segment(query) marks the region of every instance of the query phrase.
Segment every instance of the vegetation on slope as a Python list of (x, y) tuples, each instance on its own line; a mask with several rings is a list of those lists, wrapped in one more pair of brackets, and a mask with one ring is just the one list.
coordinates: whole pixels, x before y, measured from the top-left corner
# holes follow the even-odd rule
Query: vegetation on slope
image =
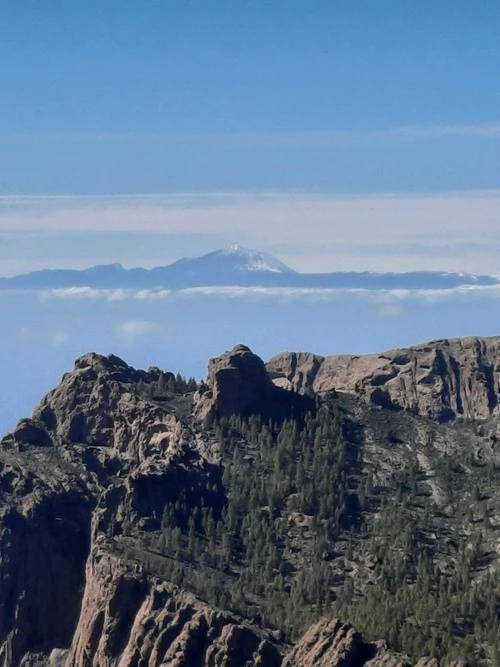
[(259, 417), (222, 419), (211, 426), (224, 458), (224, 503), (213, 503), (215, 484), (195, 498), (187, 491), (165, 507), (160, 533), (144, 534), (150, 568), (190, 589), (208, 601), (233, 610), (261, 624), (275, 628), (288, 640), (294, 640), (319, 616), (332, 613), (354, 623), (368, 639), (386, 638), (390, 645), (413, 656), (433, 655), (444, 661), (460, 658), (471, 664), (500, 664), (500, 577), (491, 548), (491, 538), (498, 530), (488, 504), (490, 490), (498, 489), (499, 471), (489, 463), (469, 477), (482, 480), (480, 493), (476, 485), (471, 496), (460, 496), (459, 481), (466, 473), (445, 456), (441, 460), (440, 486), (455, 493), (453, 514), (443, 514), (428, 491), (425, 473), (411, 451), (404, 468), (394, 470), (388, 485), (374, 484), (374, 474), (364, 460), (363, 441), (356, 423), (332, 400), (321, 403), (302, 425), (287, 421), (280, 425), (262, 423)]

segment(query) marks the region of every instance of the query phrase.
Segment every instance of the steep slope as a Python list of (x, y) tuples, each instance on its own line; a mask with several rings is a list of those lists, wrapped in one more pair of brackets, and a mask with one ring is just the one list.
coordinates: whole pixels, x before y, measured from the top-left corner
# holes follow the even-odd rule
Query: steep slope
[(195, 667), (205, 665), (225, 665), (237, 667), (249, 664), (273, 667), (280, 667), (281, 655), (275, 643), (269, 640), (265, 633), (219, 610), (214, 609), (198, 600), (192, 595), (162, 580), (149, 576), (140, 562), (127, 563), (100, 545), (94, 549), (87, 565), (87, 579), (80, 618), (70, 650), (64, 655), (66, 667), (114, 665), (118, 663), (124, 667), (136, 665), (170, 665), (178, 667)]
[[(215, 666), (412, 665), (425, 653), (447, 660), (463, 657), (494, 665), (500, 586), (495, 574), (500, 550), (500, 455), (493, 439), (483, 436), (475, 424), (441, 423), (404, 410), (385, 410), (352, 393), (323, 392), (315, 398), (274, 386), (261, 360), (243, 345), (209, 362), (208, 379), (193, 392), (185, 382), (156, 368), (137, 372), (116, 356), (84, 355), (27, 420), (0, 442), (0, 664), (7, 667), (51, 665), (57, 667)], [(364, 639), (349, 625), (325, 619), (309, 630), (293, 649), (292, 645), (318, 617), (339, 615), (346, 620), (355, 620), (366, 634)], [(381, 637), (401, 653), (389, 651)], [(313, 391), (302, 381), (300, 392)]]
[(3, 440), (0, 451), (0, 665), (18, 665), (27, 651), (46, 652), (55, 646), (69, 646), (77, 622), (84, 578), (85, 562), (89, 552), (91, 513), (96, 501), (90, 489), (91, 483), (85, 471), (81, 474), (64, 460), (45, 439), (45, 432), (23, 424), (17, 430), (13, 437)]
[(229, 276), (233, 280), (245, 280), (245, 274), (295, 274), (295, 271), (276, 258), (267, 253), (243, 247), (237, 243), (229, 247), (218, 250), (199, 257), (182, 259), (167, 267), (172, 275), (176, 275), (178, 279), (189, 282), (200, 277), (214, 282), (211, 284), (225, 284)]
[(316, 393), (322, 393), (332, 390), (354, 393), (365, 397), (373, 403), (392, 409), (404, 409), (443, 422), (462, 417), (468, 420), (485, 419), (492, 415), (497, 414), (500, 390), (500, 338), (471, 338), (434, 341), (420, 346), (390, 351), (379, 355), (323, 357), (306, 353), (286, 353), (277, 355), (267, 363), (267, 369), (276, 385), (302, 393), (311, 390)]
[[(155, 620), (158, 645), (154, 642), (152, 663), (183, 651), (184, 658), (173, 664), (195, 664), (189, 657), (203, 643), (209, 655), (221, 657), (234, 654), (228, 665), (244, 665), (251, 655), (280, 655), (250, 630), (175, 589), (148, 578), (140, 564), (126, 565), (126, 557), (115, 555), (117, 537), (158, 528), (165, 504), (184, 490), (216, 509), (220, 503), (220, 470), (213, 463), (220, 459), (215, 448), (209, 447), (202, 433), (192, 429), (178, 416), (189, 409), (190, 400), (166, 388), (174, 377), (154, 369), (136, 372), (118, 358), (90, 354), (76, 360), (74, 372), (65, 375), (60, 385), (41, 402), (31, 420), (23, 420), (13, 433), (2, 439), (0, 451), (1, 521), (0, 659), (3, 665), (42, 664), (51, 651), (54, 660), (67, 665), (110, 664), (121, 655), (124, 664), (135, 664), (131, 646), (146, 628), (142, 626), (131, 634), (131, 620), (142, 604), (149, 606), (141, 618), (151, 621), (161, 610), (168, 632)], [(232, 647), (243, 638), (247, 648)], [(163, 608), (170, 599), (171, 618)], [(209, 636), (201, 640), (204, 623)]]
[(0, 278), (0, 289), (52, 289), (72, 287), (113, 288), (126, 288), (163, 287), (177, 289), (209, 285), (245, 285), (274, 284), (281, 285), (294, 280), (295, 271), (270, 254), (236, 245), (218, 250), (199, 257), (181, 259), (167, 266), (160, 266), (150, 269), (140, 268), (126, 269), (119, 264), (101, 265), (82, 270), (45, 270), (9, 278)]
[[(384, 642), (368, 643), (364, 642), (358, 632), (351, 625), (343, 623), (337, 619), (328, 620), (323, 618), (311, 628), (288, 654), (282, 663), (282, 667), (330, 667), (334, 665), (345, 667), (412, 667), (414, 663), (408, 656), (391, 651)], [(415, 667), (438, 667), (438, 662), (433, 658), (420, 658)], [(450, 663), (450, 667), (464, 667), (461, 662)]]

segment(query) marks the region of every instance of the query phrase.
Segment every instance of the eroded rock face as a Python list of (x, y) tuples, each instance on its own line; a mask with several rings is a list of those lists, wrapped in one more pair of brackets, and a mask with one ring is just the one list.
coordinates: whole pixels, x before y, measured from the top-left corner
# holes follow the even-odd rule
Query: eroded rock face
[(285, 658), (282, 667), (412, 667), (412, 664), (406, 656), (390, 651), (384, 643), (375, 644), (365, 643), (359, 634), (352, 626), (337, 619), (330, 620), (322, 619), (309, 630)]
[(343, 623), (336, 619), (330, 621), (325, 619), (313, 626), (300, 640), (283, 661), (283, 667), (327, 667), (334, 665), (342, 664), (346, 667), (361, 666), (365, 664), (368, 654), (360, 636), (352, 626)]
[(65, 667), (133, 667), (140, 665), (151, 667), (162, 665), (174, 667), (244, 667), (253, 666), (279, 667), (281, 660), (280, 652), (264, 633), (200, 602), (192, 595), (168, 583), (147, 575), (140, 564), (129, 565), (107, 552), (102, 545), (96, 546), (87, 566), (87, 581), (80, 619), (71, 648), (66, 658)]
[(229, 416), (236, 413), (249, 414), (258, 410), (261, 405), (268, 400), (275, 389), (269, 378), (262, 360), (251, 352), (249, 348), (243, 345), (238, 345), (232, 350), (225, 353), (221, 356), (209, 361), (207, 382), (208, 390), (200, 395), (200, 409), (202, 413), (212, 412), (216, 416)]
[[(0, 666), (5, 667), (248, 667), (288, 667), (368, 665), (372, 667), (403, 667), (410, 664), (405, 657), (391, 652), (383, 643), (367, 644), (352, 627), (336, 620), (317, 623), (292, 650), (273, 638), (273, 633), (206, 604), (149, 569), (140, 536), (159, 529), (165, 504), (180, 499), (189, 505), (194, 497), (216, 515), (224, 507), (223, 468), (219, 441), (202, 426), (203, 418), (255, 414), (276, 420), (301, 416), (315, 409), (315, 400), (297, 392), (338, 390), (358, 392), (376, 402), (373, 392), (382, 391), (392, 407), (396, 405), (436, 416), (484, 414), (495, 410), (497, 371), (490, 343), (439, 343), (439, 350), (422, 347), (378, 357), (325, 359), (311, 355), (283, 355), (269, 363), (274, 385), (262, 361), (243, 345), (210, 362), (207, 383), (195, 396), (154, 398), (161, 371), (135, 371), (117, 357), (88, 354), (76, 361), (74, 370), (63, 377), (61, 384), (44, 398), (31, 419), (24, 419), (0, 444)], [(391, 477), (394, 466), (403, 466), (405, 447), (386, 455), (375, 452), (378, 485)], [(465, 367), (452, 391), (451, 369), (463, 362)], [(373, 436), (365, 429), (365, 443), (382, 431), (373, 421)], [(355, 399), (361, 411), (380, 412)], [(401, 411), (397, 418), (418, 419)], [(434, 667), (430, 658), (418, 667)]]
[(497, 412), (500, 392), (500, 338), (466, 338), (451, 340), (441, 340), (410, 348), (390, 351), (379, 355), (323, 357), (305, 353), (286, 353), (278, 355), (267, 363), (267, 370), (277, 386), (303, 393), (309, 389), (319, 393), (335, 390), (356, 393), (365, 397), (373, 403), (392, 409), (402, 409), (443, 422), (460, 417), (470, 420), (484, 419)]
[(232, 350), (209, 362), (207, 384), (196, 396), (198, 416), (205, 419), (208, 415), (220, 418), (237, 414), (244, 416), (259, 414), (265, 419), (272, 417), (278, 420), (293, 416), (297, 418), (314, 408), (314, 402), (310, 398), (286, 391), (274, 385), (269, 376), (262, 360), (244, 345), (238, 345)]
[(74, 370), (64, 376), (59, 386), (47, 395), (33, 414), (33, 422), (47, 428), (54, 437), (56, 444), (99, 448), (102, 454), (140, 463), (156, 455), (167, 453), (177, 453), (182, 445), (183, 435), (181, 427), (173, 414), (142, 399), (138, 388), (141, 384), (146, 387), (158, 381), (159, 371), (153, 368), (150, 372), (134, 370), (113, 354), (107, 357), (95, 354), (88, 354), (76, 360)]
[[(440, 667), (436, 658), (423, 657), (415, 664), (406, 655), (392, 651), (387, 646), (385, 642), (366, 643), (354, 627), (337, 619), (322, 619), (310, 628), (283, 660), (282, 667)], [(457, 662), (448, 667), (460, 667)]]
[(38, 653), (47, 656), (52, 649), (66, 649), (71, 643), (79, 617), (85, 579), (85, 563), (91, 548), (91, 521), (94, 508), (99, 507), (99, 529), (106, 535), (117, 535), (132, 527), (158, 527), (165, 503), (178, 495), (180, 488), (188, 488), (192, 494), (200, 493), (209, 478), (216, 500), (221, 471), (212, 464), (219, 459), (216, 448), (210, 447), (201, 433), (196, 433), (175, 414), (175, 409), (145, 400), (140, 389), (158, 381), (158, 371), (135, 371), (118, 358), (89, 354), (77, 360), (74, 371), (65, 375), (60, 385), (45, 397), (30, 419), (24, 419), (0, 444), (0, 664), (4, 667), (39, 664)]
[(47, 466), (58, 466), (63, 463), (50, 451), (51, 456), (40, 460), (36, 451), (13, 458), (0, 450), (0, 486), (2, 491), (0, 499), (0, 664), (6, 667), (17, 666), (28, 652), (47, 652), (55, 646), (68, 646), (76, 627), (84, 583), (84, 570), (90, 544), (90, 522), (94, 501), (84, 482), (73, 473), (60, 468), (55, 476)]

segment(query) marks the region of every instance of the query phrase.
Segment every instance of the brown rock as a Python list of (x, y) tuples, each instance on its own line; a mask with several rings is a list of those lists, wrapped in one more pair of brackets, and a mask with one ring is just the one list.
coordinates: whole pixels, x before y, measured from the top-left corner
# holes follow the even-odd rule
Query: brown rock
[[(24, 659), (24, 665), (41, 665), (35, 654), (49, 652), (53, 647), (69, 645), (77, 622), (84, 581), (84, 570), (90, 542), (90, 522), (93, 500), (81, 482), (75, 476), (60, 469), (54, 476), (44, 463), (37, 460), (37, 455), (18, 454), (17, 465), (6, 465), (2, 459), (5, 455), (0, 449), (0, 487), (2, 491), (0, 498), (0, 664), (6, 667), (16, 667)], [(42, 471), (37, 468), (42, 463)], [(53, 458), (50, 465), (56, 464)]]
[(298, 395), (275, 386), (267, 372), (263, 361), (246, 346), (238, 345), (232, 350), (226, 352), (218, 358), (211, 359), (208, 366), (208, 375), (206, 387), (196, 395), (197, 411), (199, 418), (205, 418), (209, 415), (220, 418), (237, 414), (244, 417), (254, 414), (259, 414), (265, 419), (279, 420), (293, 416), (299, 417), (314, 408), (314, 401), (308, 397)]
[[(32, 419), (24, 420), (0, 444), (0, 664), (4, 667), (259, 667), (280, 667), (284, 650), (279, 632), (264, 630), (208, 605), (148, 570), (147, 531), (159, 529), (164, 503), (174, 501), (183, 493), (187, 503), (203, 495), (207, 507), (221, 511), (221, 457), (218, 446), (200, 426), (199, 416), (257, 413), (276, 419), (301, 415), (315, 406), (313, 400), (282, 388), (356, 391), (373, 401), (383, 399), (412, 411), (431, 410), (435, 418), (443, 419), (447, 409), (455, 415), (483, 413), (486, 409), (495, 411), (496, 369), (489, 344), (465, 342), (448, 341), (378, 357), (325, 359), (311, 355), (284, 355), (269, 363), (276, 386), (272, 383), (261, 360), (243, 345), (210, 362), (207, 388), (196, 396), (196, 420), (190, 411), (192, 404), (178, 403), (185, 412), (177, 413), (175, 404), (148, 399), (148, 387), (156, 385), (160, 370), (136, 371), (114, 356), (85, 355), (36, 409)], [(312, 627), (282, 663), (289, 667), (336, 666), (409, 667), (408, 658), (389, 650), (384, 642), (365, 643), (353, 627), (338, 620), (323, 620)], [(384, 474), (391, 475), (402, 452), (391, 451), (387, 457), (377, 452), (378, 483)], [(368, 412), (379, 415), (362, 401), (345, 396)], [(422, 657), (418, 667), (433, 667), (433, 659)], [(465, 354), (462, 376), (453, 370)], [(414, 417), (402, 413), (397, 416), (412, 421)]]
[[(116, 357), (103, 357), (91, 354), (77, 360), (74, 371), (65, 375), (60, 385), (43, 400), (31, 419), (22, 420), (14, 431), (0, 442), (0, 663), (4, 667), (38, 664), (37, 654), (48, 656), (54, 648), (65, 649), (70, 645), (79, 614), (85, 577), (85, 563), (91, 546), (90, 530), (92, 511), (101, 495), (102, 501), (95, 522), (105, 534), (119, 534), (134, 521), (158, 525), (166, 502), (182, 485), (196, 495), (205, 487), (210, 462), (218, 460), (201, 433), (195, 433), (165, 408), (142, 399), (137, 384), (155, 381), (155, 374), (132, 370)], [(61, 662), (61, 655), (54, 654), (52, 661)], [(119, 478), (110, 487), (110, 479), (118, 474)]]
[(207, 384), (210, 391), (203, 395), (207, 400), (205, 410), (210, 410), (215, 416), (228, 416), (235, 414), (247, 415), (258, 410), (263, 401), (269, 400), (270, 394), (274, 392), (274, 387), (269, 378), (262, 360), (247, 347), (243, 345), (238, 345), (232, 350), (224, 353), (221, 357), (209, 360)]
[(283, 667), (411, 667), (411, 663), (406, 656), (390, 651), (384, 643), (370, 644), (364, 642), (359, 634), (352, 626), (337, 619), (330, 620), (322, 619), (309, 630), (285, 658), (283, 662)]
[(279, 650), (264, 633), (200, 602), (193, 596), (166, 582), (147, 576), (140, 565), (130, 566), (98, 544), (87, 566), (87, 582), (79, 621), (65, 667), (132, 667), (139, 664), (148, 667), (166, 666), (173, 667), (279, 667), (281, 660)]
[(346, 355), (325, 357), (302, 353), (286, 353), (278, 355), (268, 362), (267, 370), (276, 385), (303, 393), (310, 390), (320, 394), (333, 390), (360, 394), (373, 403), (394, 409), (404, 409), (442, 422), (460, 417), (471, 420), (485, 418), (498, 411), (498, 403), (500, 391), (500, 338), (470, 338), (435, 341), (415, 347), (391, 351), (377, 355), (351, 356)]

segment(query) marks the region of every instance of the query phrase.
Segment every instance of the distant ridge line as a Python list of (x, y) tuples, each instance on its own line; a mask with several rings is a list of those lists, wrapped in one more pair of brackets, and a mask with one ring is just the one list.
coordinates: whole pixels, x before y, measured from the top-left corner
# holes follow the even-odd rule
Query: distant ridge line
[(230, 286), (320, 289), (420, 290), (431, 289), (449, 289), (465, 286), (491, 286), (500, 285), (500, 279), (494, 276), (432, 271), (388, 272), (346, 271), (326, 273), (300, 273), (285, 264), (271, 254), (234, 244), (228, 248), (224, 248), (196, 257), (185, 257), (165, 266), (159, 266), (149, 269), (139, 267), (126, 269), (120, 263), (100, 264), (84, 269), (46, 269), (6, 278), (0, 278), (0, 290), (40, 290), (85, 287), (100, 289), (124, 288), (131, 289), (151, 289), (162, 288), (176, 290), (198, 287), (226, 287)]

